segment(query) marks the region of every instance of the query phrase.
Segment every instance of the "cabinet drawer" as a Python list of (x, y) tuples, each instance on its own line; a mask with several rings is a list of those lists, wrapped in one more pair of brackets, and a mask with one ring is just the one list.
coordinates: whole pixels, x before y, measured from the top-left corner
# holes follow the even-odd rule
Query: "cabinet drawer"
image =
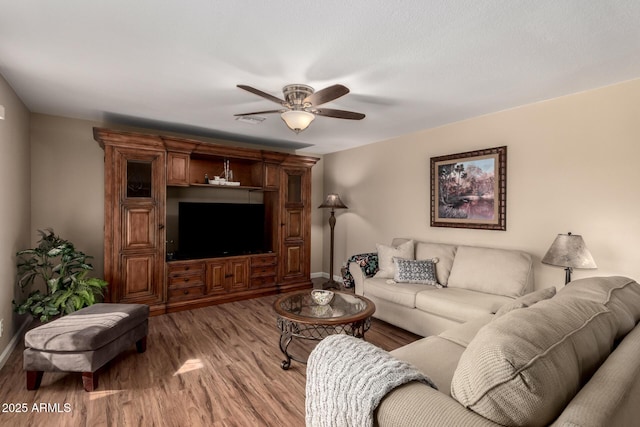
[(276, 273), (276, 267), (275, 265), (271, 265), (269, 266), (262, 266), (256, 267), (252, 266), (251, 271), (251, 277), (270, 276), (275, 275)]
[(194, 286), (178, 288), (170, 289), (168, 291), (168, 296), (169, 300), (173, 300), (186, 299), (196, 298), (204, 295), (204, 284), (199, 286)]
[(171, 288), (180, 288), (199, 285), (204, 285), (203, 274), (197, 272), (194, 274), (185, 274), (177, 276), (169, 276), (168, 287)]
[(274, 274), (273, 276), (253, 277), (251, 279), (251, 287), (253, 288), (270, 286), (274, 286), (276, 283), (276, 277)]
[(204, 263), (180, 263), (176, 264), (170, 264), (168, 267), (168, 272), (169, 276), (178, 276), (188, 274), (200, 274), (204, 272)]
[(274, 254), (270, 254), (268, 255), (264, 255), (256, 256), (251, 258), (251, 265), (252, 269), (255, 267), (267, 266), (272, 265), (276, 265), (277, 263), (277, 256)]

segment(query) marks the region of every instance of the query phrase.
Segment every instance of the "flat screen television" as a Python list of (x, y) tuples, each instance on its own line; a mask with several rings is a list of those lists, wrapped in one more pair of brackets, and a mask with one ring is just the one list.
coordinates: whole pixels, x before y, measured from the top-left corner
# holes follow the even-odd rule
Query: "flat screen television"
[(205, 258), (260, 253), (265, 251), (265, 209), (263, 204), (216, 203), (200, 202), (179, 202), (178, 233), (178, 257), (184, 259)]

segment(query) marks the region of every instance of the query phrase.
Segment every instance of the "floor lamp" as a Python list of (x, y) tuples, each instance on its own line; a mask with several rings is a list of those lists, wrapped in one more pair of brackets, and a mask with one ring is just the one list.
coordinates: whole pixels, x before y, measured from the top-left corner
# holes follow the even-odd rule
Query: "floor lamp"
[(347, 207), (341, 200), (338, 194), (332, 193), (327, 196), (325, 201), (318, 208), (329, 208), (331, 209), (329, 221), (330, 229), (330, 267), (329, 280), (322, 285), (322, 289), (339, 288), (340, 284), (333, 279), (334, 246), (334, 230), (336, 221), (335, 214), (335, 209), (347, 209)]

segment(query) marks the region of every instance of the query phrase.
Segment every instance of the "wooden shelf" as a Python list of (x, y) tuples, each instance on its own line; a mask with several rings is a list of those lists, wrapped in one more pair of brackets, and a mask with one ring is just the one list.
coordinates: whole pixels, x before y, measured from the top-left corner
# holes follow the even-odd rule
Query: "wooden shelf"
[(245, 185), (235, 186), (220, 185), (212, 184), (193, 183), (189, 185), (195, 187), (203, 187), (221, 189), (236, 189), (252, 191), (262, 191), (263, 189), (262, 187), (254, 186), (243, 186)]

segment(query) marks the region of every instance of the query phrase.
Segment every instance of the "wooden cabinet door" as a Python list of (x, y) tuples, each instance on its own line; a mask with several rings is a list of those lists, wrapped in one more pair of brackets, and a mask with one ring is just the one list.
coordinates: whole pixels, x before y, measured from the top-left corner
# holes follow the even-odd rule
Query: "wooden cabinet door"
[(281, 221), (281, 245), (280, 252), (282, 257), (280, 266), (281, 282), (286, 283), (308, 281), (310, 273), (309, 268), (310, 209), (309, 204), (310, 194), (309, 170), (302, 168), (283, 168), (281, 178)]
[(235, 259), (227, 261), (227, 267), (229, 271), (227, 278), (228, 278), (229, 291), (233, 292), (248, 289), (249, 285), (249, 262), (247, 258)]
[(231, 259), (225, 259), (208, 261), (206, 267), (206, 290), (207, 294), (215, 294), (229, 292), (234, 292), (248, 289), (249, 281), (249, 260), (246, 258), (233, 258)]
[(174, 186), (189, 186), (189, 166), (190, 158), (189, 154), (183, 153), (167, 152), (167, 185)]
[(222, 293), (226, 292), (226, 263), (223, 259), (222, 261), (208, 261), (206, 264), (206, 294), (213, 294)]
[(111, 270), (108, 275), (105, 267), (105, 275), (110, 283), (111, 300), (116, 302), (153, 304), (165, 301), (164, 247), (165, 237), (164, 223), (165, 213), (165, 152), (152, 150), (132, 150), (118, 147), (113, 152), (112, 172), (107, 176), (112, 182), (105, 183), (116, 194), (111, 200), (110, 218), (105, 218), (105, 224), (112, 224), (112, 228), (105, 235), (105, 239), (111, 239), (111, 254), (105, 254), (113, 259), (109, 264)]
[(276, 190), (279, 188), (280, 176), (280, 169), (278, 164), (264, 163), (264, 178), (263, 183), (264, 189), (271, 190)]

